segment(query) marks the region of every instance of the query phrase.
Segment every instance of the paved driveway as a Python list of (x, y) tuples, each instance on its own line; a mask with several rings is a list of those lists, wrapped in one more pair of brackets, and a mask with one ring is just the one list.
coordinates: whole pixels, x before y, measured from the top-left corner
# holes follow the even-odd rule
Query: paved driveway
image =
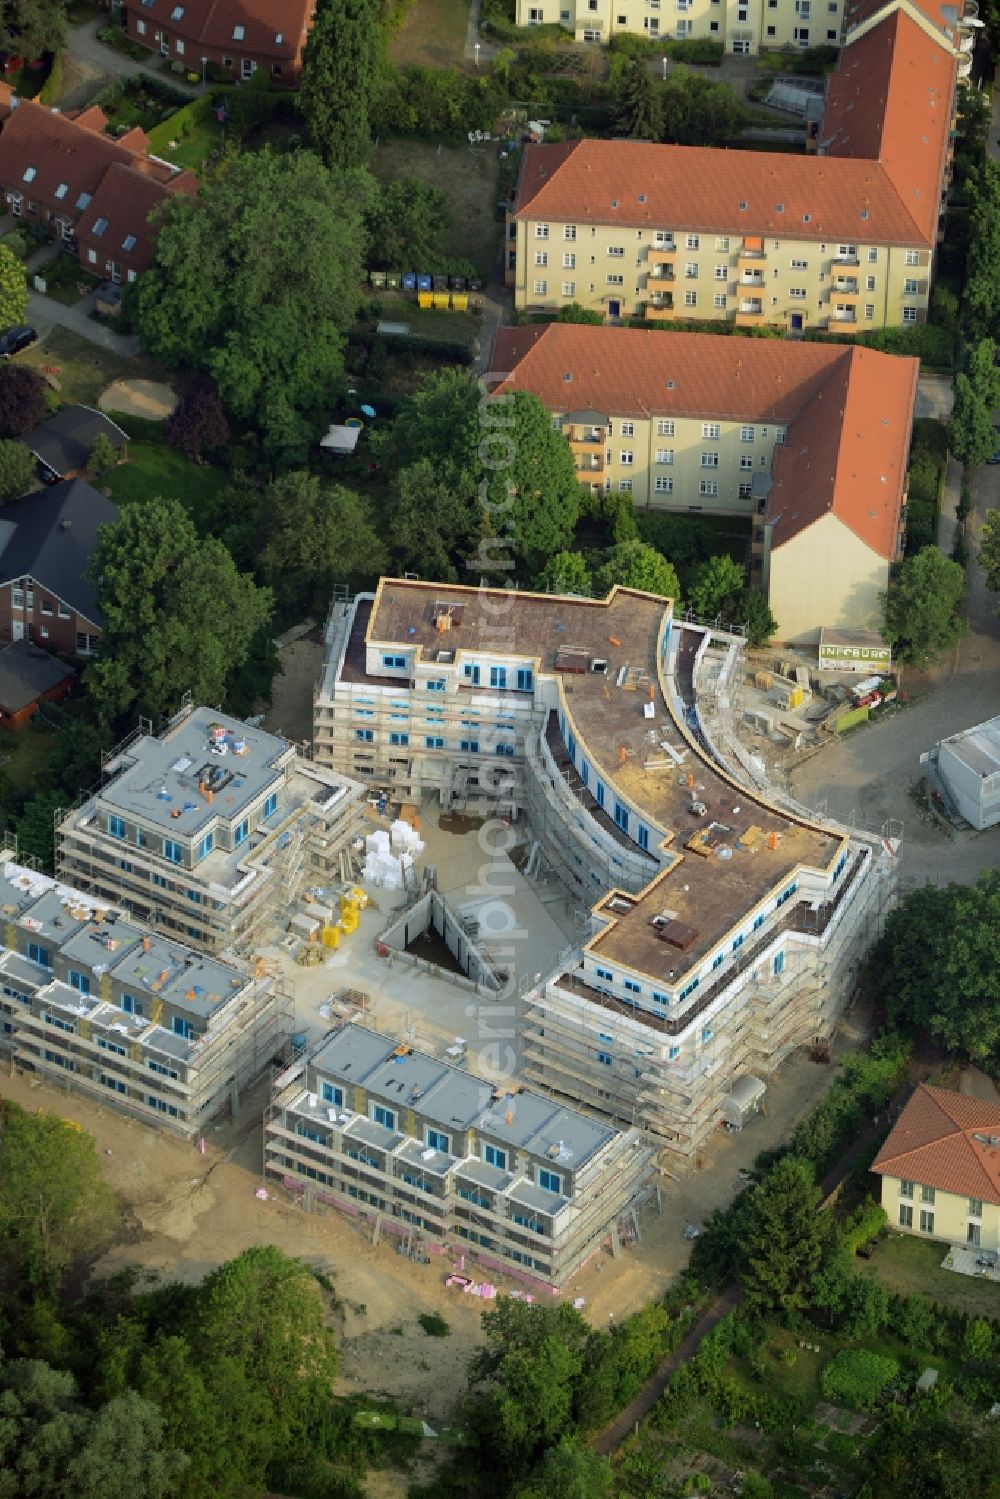
[(139, 339), (135, 336), (116, 333), (109, 328), (90, 319), (88, 315), (95, 305), (96, 297), (92, 294), (70, 308), (46, 296), (33, 292), (28, 297), (28, 320), (38, 331), (43, 341), (47, 333), (56, 325), (66, 328), (91, 343), (124, 358), (136, 357), (140, 350)]

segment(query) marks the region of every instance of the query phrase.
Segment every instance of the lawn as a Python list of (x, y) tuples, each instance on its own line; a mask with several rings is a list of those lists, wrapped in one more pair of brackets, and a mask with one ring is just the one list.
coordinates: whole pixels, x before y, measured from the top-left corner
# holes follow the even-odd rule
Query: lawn
[(470, 10), (468, 0), (411, 0), (404, 19), (392, 37), (390, 55), (393, 62), (400, 66), (446, 67), (463, 65)]
[[(162, 440), (150, 440), (148, 434), (151, 424), (142, 422), (140, 439), (129, 443), (128, 460), (107, 476), (106, 485), (116, 503), (141, 502), (153, 496), (176, 499), (196, 518), (204, 506), (211, 503), (227, 482), (227, 475), (219, 469), (198, 465)], [(120, 419), (125, 432), (129, 431), (130, 418), (124, 416)]]
[(442, 189), (452, 221), (446, 240), (447, 253), (456, 259), (471, 262), (485, 282), (493, 268), (504, 226), (494, 217), (498, 193), (498, 162), (495, 147), (436, 144), (407, 139), (393, 139), (380, 143), (373, 154), (371, 169), (379, 180), (386, 183), (407, 177), (419, 178)]
[(18, 363), (26, 363), (50, 373), (57, 379), (60, 399), (63, 404), (79, 403), (96, 406), (99, 395), (110, 382), (124, 377), (164, 379), (163, 371), (146, 357), (125, 358), (97, 346), (66, 329), (54, 327), (49, 334), (18, 357)]
[(208, 158), (224, 144), (225, 128), (217, 119), (214, 112), (209, 111), (204, 119), (197, 121), (187, 134), (175, 134), (172, 118), (168, 118), (150, 132), (150, 150), (178, 166), (199, 172), (203, 171)]
[[(451, 341), (470, 346), (480, 332), (480, 318), (472, 314), (432, 308), (420, 309), (413, 294), (399, 294), (381, 289), (371, 288), (371, 296), (380, 306), (380, 319), (408, 324), (411, 335), (425, 337), (429, 339)], [(387, 352), (392, 353), (392, 338), (386, 340)]]
[(981, 1315), (1000, 1320), (1000, 1284), (966, 1276), (940, 1268), (949, 1247), (943, 1243), (913, 1238), (900, 1234), (892, 1234), (881, 1240), (870, 1261), (856, 1260), (856, 1266), (860, 1273), (878, 1278), (890, 1291), (905, 1295), (920, 1294), (947, 1306), (974, 1316)]

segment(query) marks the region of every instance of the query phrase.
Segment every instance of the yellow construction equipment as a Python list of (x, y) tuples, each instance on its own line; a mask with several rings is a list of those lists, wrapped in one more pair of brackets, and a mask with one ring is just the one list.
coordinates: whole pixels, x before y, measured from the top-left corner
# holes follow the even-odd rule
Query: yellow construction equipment
[(357, 930), (359, 923), (359, 915), (358, 908), (350, 902), (341, 901), (341, 909), (340, 926), (345, 934), (350, 934)]
[(339, 945), (342, 929), (339, 923), (324, 925), (321, 930), (321, 941), (323, 946), (335, 950)]

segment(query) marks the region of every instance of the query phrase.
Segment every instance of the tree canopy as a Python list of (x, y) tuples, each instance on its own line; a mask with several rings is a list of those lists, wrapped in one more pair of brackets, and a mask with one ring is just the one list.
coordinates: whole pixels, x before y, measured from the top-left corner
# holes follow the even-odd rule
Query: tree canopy
[(993, 430), (992, 419), (993, 403), (984, 398), (982, 391), (965, 372), (960, 371), (954, 378), (954, 398), (950, 442), (951, 451), (966, 466), (976, 466), (986, 462), (1000, 444), (1000, 436)]
[(25, 322), (28, 302), (28, 288), (24, 265), (8, 246), (0, 243), (0, 329)]
[(36, 472), (36, 461), (30, 449), (24, 443), (14, 440), (0, 439), (0, 504), (19, 497), (39, 487)]
[(928, 546), (904, 560), (890, 586), (885, 599), (885, 639), (893, 646), (897, 658), (905, 663), (923, 665), (933, 662), (942, 652), (955, 645), (968, 628), (963, 613), (966, 584), (964, 568), (947, 558), (934, 546)]
[(980, 539), (979, 561), (984, 570), (987, 587), (993, 591), (1000, 591), (1000, 510), (991, 508), (986, 511)]
[(599, 593), (607, 591), (616, 584), (680, 601), (680, 584), (672, 564), (650, 544), (632, 539), (611, 548), (604, 563), (595, 573), (595, 585)]
[(743, 1280), (748, 1303), (761, 1309), (789, 1313), (808, 1304), (810, 1285), (830, 1247), (833, 1219), (817, 1213), (821, 1195), (807, 1162), (789, 1155), (778, 1162), (751, 1194), (751, 1220), (744, 1247), (745, 1265)]
[(320, 0), (305, 49), (299, 103), (311, 140), (328, 165), (345, 168), (365, 165), (370, 149), (370, 116), (378, 71), (380, 48), (379, 8), (375, 0)]
[(676, 66), (664, 84), (659, 85), (659, 97), (662, 116), (662, 137), (665, 141), (682, 145), (721, 146), (737, 137), (749, 119), (747, 107), (731, 86)]
[(738, 600), (744, 589), (744, 569), (727, 554), (713, 556), (699, 568), (689, 589), (687, 603), (696, 614), (705, 619), (711, 620), (721, 615)]
[(975, 885), (929, 885), (909, 893), (887, 919), (884, 935), (873, 950), (869, 964), (869, 979), (876, 997), (884, 1007), (889, 1022), (909, 1032), (925, 1030), (948, 1051), (969, 1058), (993, 1073), (1000, 1069), (1000, 871), (984, 872)]
[(332, 581), (354, 575), (376, 576), (384, 568), (385, 548), (375, 528), (370, 501), (343, 485), (325, 483), (306, 470), (295, 470), (275, 478), (263, 493), (261, 525), (258, 534), (263, 566), (276, 593), (301, 608), (313, 603), (318, 608), (327, 608)]
[(279, 155), (267, 150), (241, 156), (204, 185), (197, 199), (177, 193), (164, 206), (154, 261), (138, 282), (137, 315), (144, 346), (166, 364), (206, 371), (214, 378), (225, 406), (241, 420), (254, 422), (263, 430), (268, 451), (301, 456), (329, 419), (331, 399), (344, 387), (344, 332), (354, 323), (365, 241), (361, 219), (372, 190), (366, 174), (329, 173), (314, 154), (304, 151)]
[(580, 552), (563, 550), (554, 554), (545, 565), (538, 577), (536, 586), (541, 590), (559, 594), (576, 594), (589, 597), (593, 591), (593, 578), (584, 556)]
[(431, 275), (446, 271), (445, 236), (451, 222), (444, 195), (439, 188), (417, 178), (403, 178), (381, 187), (367, 214), (366, 223), (369, 239), (368, 264), (373, 267), (387, 269), (405, 267)]
[(0, 438), (18, 438), (41, 423), (46, 418), (45, 382), (40, 373), (31, 366), (5, 361), (0, 366)]
[(38, 60), (46, 53), (57, 53), (65, 44), (67, 33), (66, 10), (62, 0), (6, 0), (0, 11), (0, 52), (30, 61)]
[(118, 522), (101, 528), (89, 569), (97, 588), (104, 624), (99, 658), (87, 668), (86, 685), (103, 718), (110, 721), (134, 709), (158, 719), (161, 713), (175, 709), (188, 689), (197, 701), (219, 703), (225, 696), (227, 677), (248, 659), (256, 634), (268, 623), (271, 611), (271, 593), (257, 587), (249, 576), (238, 572), (226, 547), (214, 538), (200, 539), (185, 509), (178, 501), (155, 498), (125, 507)]
[(661, 139), (663, 128), (663, 109), (660, 96), (661, 86), (654, 79), (649, 70), (648, 59), (644, 56), (632, 59), (616, 81), (614, 90), (615, 122), (619, 133), (632, 138), (657, 142)]

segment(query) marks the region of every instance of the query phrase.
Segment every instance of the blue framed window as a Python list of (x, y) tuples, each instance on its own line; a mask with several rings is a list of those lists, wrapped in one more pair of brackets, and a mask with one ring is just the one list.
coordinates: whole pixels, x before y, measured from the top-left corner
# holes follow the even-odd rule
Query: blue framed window
[(193, 889), (187, 889), (185, 893), (188, 900), (195, 904), (201, 904), (202, 900), (202, 895), (200, 891)]
[(525, 692), (533, 690), (533, 670), (529, 668), (518, 668), (516, 674), (516, 690)]
[(712, 970), (719, 968), (725, 960), (725, 953), (719, 953), (713, 958), (712, 965)]
[(125, 1082), (101, 1071), (99, 1074), (99, 1081), (101, 1085), (120, 1094), (124, 1094), (128, 1091)]
[(598, 1033), (598, 1039), (603, 1042), (612, 1043), (614, 1039), (613, 1035), (609, 1033)]
[(495, 753), (498, 757), (507, 758), (513, 758), (515, 754), (515, 746), (510, 743), (498, 743), (495, 747)]
[(249, 819), (245, 819), (234, 829), (233, 840), (234, 847), (239, 845), (248, 838), (250, 824)]
[(507, 1169), (507, 1151), (491, 1144), (483, 1144), (483, 1159), (485, 1163), (503, 1170)]
[(642, 990), (641, 982), (625, 978), (624, 983), (624, 987), (626, 991), (636, 994), (641, 994)]
[(154, 1060), (151, 1059), (147, 1061), (147, 1068), (157, 1074), (176, 1080), (180, 1077), (176, 1070)]
[(760, 914), (754, 919), (752, 929), (757, 930), (764, 924), (765, 918), (763, 914)]
[(833, 878), (835, 882), (839, 877), (847, 863), (847, 855), (842, 855), (835, 868)]
[(441, 736), (425, 736), (425, 747), (428, 749), (443, 749), (445, 744), (445, 739)]
[(604, 1052), (597, 1052), (597, 1059), (598, 1062), (609, 1067), (612, 1065), (612, 1057), (610, 1053)]
[(204, 836), (199, 845), (198, 850), (198, 855), (199, 859), (205, 858), (211, 853), (214, 848), (214, 832), (210, 832)]
[(699, 986), (700, 978), (696, 977), (681, 990), (678, 999), (683, 1000)]
[(581, 778), (585, 787), (589, 786), (590, 769), (589, 764), (586, 760), (582, 760), (579, 767)]
[(43, 1055), (46, 1061), (70, 1071), (76, 1071), (75, 1063), (71, 1059), (64, 1056), (49, 1049), (44, 1049)]
[(444, 1132), (428, 1127), (426, 1134), (426, 1141), (428, 1147), (448, 1154), (450, 1150), (450, 1137)]
[(613, 981), (613, 971), (600, 967), (596, 967), (595, 972), (597, 977), (609, 981)]
[(406, 656), (397, 654), (382, 654), (382, 666), (392, 669), (404, 669), (406, 666)]
[(38, 965), (45, 968), (51, 969), (52, 965), (52, 961), (51, 950), (33, 942), (28, 944), (27, 953), (29, 959)]
[(389, 745), (405, 747), (409, 745), (409, 734), (404, 732), (392, 731), (389, 735)]
[(640, 825), (637, 830), (637, 841), (640, 848), (646, 852), (649, 848), (649, 830), (645, 826)]
[(539, 1166), (537, 1174), (537, 1182), (539, 1187), (544, 1190), (559, 1194), (562, 1190), (562, 1180), (560, 1174)]
[(477, 740), (464, 739), (460, 741), (460, 751), (468, 753), (480, 753), (480, 742)]
[(605, 804), (605, 788), (602, 782), (597, 782), (596, 787), (596, 799), (599, 807), (603, 808)]
[(426, 682), (425, 687), (428, 692), (444, 692), (446, 689), (446, 679), (433, 679)]
[(164, 1100), (155, 1095), (147, 1095), (147, 1102), (149, 1106), (163, 1113), (173, 1117), (178, 1116), (178, 1110), (176, 1106), (169, 1104)]
[(163, 843), (163, 852), (164, 858), (173, 863), (179, 864), (181, 860), (181, 848), (180, 844), (173, 840), (165, 839)]
[(490, 686), (501, 690), (505, 690), (507, 685), (507, 668), (504, 666), (490, 666)]
[(114, 815), (110, 815), (108, 819), (108, 831), (111, 836), (121, 839), (125, 837), (125, 825), (124, 821), (120, 816)]
[(178, 1015), (174, 1015), (172, 1022), (172, 1029), (173, 1033), (185, 1039), (190, 1039), (193, 1034), (193, 1026), (185, 1017)]
[(372, 1118), (374, 1122), (381, 1125), (390, 1130), (395, 1130), (396, 1122), (396, 1117), (394, 1111), (380, 1104), (372, 1104)]
[(158, 873), (154, 873), (152, 877), (152, 882), (155, 887), (166, 889), (171, 888), (171, 882)]
[(703, 1027), (701, 1035), (703, 1043), (706, 1043), (712, 1039), (713, 1033), (712, 1027), (708, 1025)]
[(473, 663), (468, 663), (463, 666), (463, 676), (465, 680), (476, 686), (480, 685), (481, 673), (479, 664)]
[(325, 1146), (329, 1144), (329, 1135), (311, 1127), (302, 1121), (296, 1123), (295, 1133), (298, 1135)]
[(614, 820), (617, 826), (623, 831), (627, 833), (629, 826), (629, 815), (628, 811), (619, 801), (615, 800), (614, 805)]
[(373, 730), (369, 729), (363, 729), (359, 728), (354, 730), (354, 734), (355, 740), (364, 743), (372, 743), (374, 738)]
[(779, 975), (783, 972), (785, 964), (785, 952), (783, 949), (775, 954), (773, 962), (773, 972), (775, 976)]
[(780, 906), (790, 900), (797, 890), (797, 883), (794, 883), (781, 893), (777, 900), (776, 905)]
[(147, 838), (144, 832), (137, 828), (134, 835), (135, 846), (140, 849), (148, 846)]
[(95, 1038), (97, 1047), (123, 1057), (127, 1055), (127, 1050), (125, 1046), (117, 1042), (113, 1042), (102, 1036), (99, 1035)]
[(672, 1045), (669, 1049), (668, 1054), (668, 1060), (676, 1060), (679, 1056), (681, 1051), (680, 1047), (676, 1045)]
[(332, 1104), (339, 1107), (343, 1105), (344, 1098), (343, 1089), (337, 1086), (327, 1082), (322, 1082), (320, 1092), (322, 1100), (326, 1103)]
[(89, 976), (81, 972), (70, 969), (68, 975), (68, 980), (71, 986), (79, 992), (85, 994), (89, 994), (91, 989), (91, 982)]
[(141, 1001), (134, 996), (123, 992), (121, 996), (121, 1009), (125, 1013), (142, 1016), (143, 1012), (143, 1007)]
[(731, 950), (734, 951), (738, 950), (743, 944), (745, 935), (741, 934), (734, 938), (731, 946)]
[(359, 718), (372, 719), (375, 717), (375, 713), (373, 709), (359, 708), (355, 708), (355, 717)]
[(278, 803), (278, 796), (277, 792), (272, 792), (267, 798), (264, 804), (262, 817), (265, 820), (272, 816), (277, 809)]
[(669, 1005), (670, 999), (668, 995), (654, 989), (651, 994), (652, 1002), (663, 1005)]

